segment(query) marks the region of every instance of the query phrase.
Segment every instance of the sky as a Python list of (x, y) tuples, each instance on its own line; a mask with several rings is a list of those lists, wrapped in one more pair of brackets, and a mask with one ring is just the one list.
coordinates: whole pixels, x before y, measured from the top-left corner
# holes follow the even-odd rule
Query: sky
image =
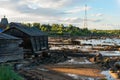
[(89, 29), (100, 29), (105, 30), (120, 29), (120, 22), (119, 24), (120, 18), (120, 0), (0, 0), (0, 18), (3, 18), (4, 15), (8, 18), (9, 22), (23, 22), (28, 23), (28, 22), (32, 23), (37, 22), (43, 24), (52, 24), (54, 23), (67, 25), (71, 24), (81, 28), (84, 28), (84, 22), (85, 8), (85, 4), (87, 4), (86, 11), (87, 9), (87, 26), (85, 26)]

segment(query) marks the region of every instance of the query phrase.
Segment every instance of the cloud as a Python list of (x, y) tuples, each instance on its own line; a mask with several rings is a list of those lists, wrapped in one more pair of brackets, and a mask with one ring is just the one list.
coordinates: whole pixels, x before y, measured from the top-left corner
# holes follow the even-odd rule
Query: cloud
[(102, 13), (98, 13), (97, 15), (96, 13), (96, 17), (100, 17), (104, 15)]
[[(48, 0), (50, 1), (46, 0), (1, 0), (3, 1), (7, 1), (3, 4), (4, 3), (0, 2), (1, 7), (0, 11), (1, 11), (0, 15), (6, 15), (10, 17), (14, 17), (13, 16), (18, 18), (17, 16), (19, 16), (19, 18), (23, 18), (21, 17), (26, 18), (25, 16), (29, 17), (33, 16), (34, 19), (36, 16), (41, 17), (41, 16), (46, 18), (46, 16), (48, 20), (51, 17), (59, 17), (67, 15), (64, 11), (63, 8), (68, 8), (69, 6), (76, 5), (76, 3), (80, 3), (79, 2), (83, 3), (85, 1), (83, 0), (78, 0), (80, 1), (76, 0)], [(80, 10), (79, 8), (81, 7), (76, 7), (76, 9)], [(77, 10), (76, 11), (77, 13)], [(15, 14), (17, 15), (14, 15)]]
[(100, 22), (104, 20), (99, 19), (95, 19), (97, 20), (92, 20), (92, 22)]
[(61, 21), (65, 22), (68, 23), (66, 22), (71, 23), (80, 23), (84, 20), (78, 17), (72, 17), (70, 18), (62, 18)]
[[(8, 14), (6, 15), (9, 15), (9, 12), (18, 13), (24, 14), (28, 14), (40, 16), (57, 16), (64, 15), (64, 11), (63, 13), (61, 10), (50, 8), (45, 8), (41, 7), (38, 5), (36, 5), (36, 3), (31, 4), (33, 3), (29, 3), (31, 1), (27, 0), (8, 0), (10, 1), (6, 1), (5, 4), (2, 4), (0, 1), (1, 8), (4, 8), (4, 11), (8, 11)], [(34, 0), (36, 2), (40, 0)], [(27, 3), (25, 3), (26, 1)]]
[(25, 4), (34, 4), (40, 6), (38, 7), (47, 8), (54, 8), (54, 9), (58, 8), (62, 8), (68, 6), (66, 7), (70, 6), (74, 6), (81, 3), (81, 4), (87, 2), (92, 1), (94, 0), (48, 0), (50, 1), (46, 0), (21, 0), (20, 3)]
[[(67, 14), (63, 11), (63, 7), (64, 9), (75, 5), (78, 3), (83, 3), (86, 1), (84, 0), (48, 0), (50, 1), (46, 0), (1, 0), (3, 1), (7, 1), (3, 3), (1, 2), (0, 1), (1, 8), (3, 8), (10, 11), (15, 13), (28, 14), (40, 16), (59, 16), (63, 15), (63, 16)], [(85, 9), (78, 7), (76, 7), (75, 10), (68, 10), (68, 12), (74, 12), (72, 13), (78, 12)]]
[[(87, 2), (94, 1), (96, 0), (0, 0), (0, 17), (4, 17), (2, 16), (5, 15), (8, 17), (9, 21), (20, 22), (33, 22), (48, 23), (53, 24), (51, 23), (55, 23), (72, 24), (78, 26), (79, 26), (83, 25), (83, 21), (84, 21), (82, 17), (84, 16), (78, 17), (79, 15), (76, 14), (81, 14), (79, 13), (85, 10), (85, 7), (81, 6)], [(91, 28), (91, 25), (92, 27), (93, 28), (97, 27), (95, 26), (100, 26), (100, 24), (105, 19), (101, 19), (91, 18), (92, 19), (88, 19), (88, 27)], [(105, 14), (99, 13), (95, 14), (92, 16), (100, 17), (104, 15)], [(90, 10), (95, 7), (89, 6), (88, 5), (87, 10)], [(95, 25), (95, 24), (99, 24), (99, 25)], [(117, 0), (119, 1), (120, 1), (120, 0)], [(91, 10), (90, 12), (92, 12)], [(93, 24), (92, 26), (91, 24), (92, 24)], [(102, 27), (98, 27), (100, 28)], [(72, 15), (69, 15), (70, 14)]]
[(72, 4), (73, 0), (48, 0), (50, 1), (46, 0), (21, 0), (20, 3), (23, 4), (29, 5), (33, 5), (33, 4), (38, 6), (42, 8), (53, 8), (54, 9), (59, 8), (63, 8), (64, 7)]
[[(33, 22), (48, 23), (58, 23), (69, 24), (73, 24), (77, 26), (79, 26), (83, 25), (83, 19), (79, 17), (72, 17), (66, 16), (64, 15), (68, 15), (60, 9), (40, 7), (39, 5), (31, 4), (29, 4), (29, 5), (20, 1), (16, 2), (10, 4), (10, 1), (9, 1), (5, 3), (9, 6), (5, 6), (0, 3), (1, 5), (0, 11), (3, 12), (5, 12), (1, 14), (0, 12), (1, 16), (2, 15), (6, 14), (8, 17), (10, 21), (19, 22)], [(77, 8), (78, 10), (79, 11), (84, 11), (84, 7), (75, 7), (77, 13)], [(96, 22), (94, 23), (101, 21), (99, 20), (90, 20), (88, 21), (94, 22)], [(88, 10), (92, 9), (90, 8), (90, 7), (86, 9)]]
[[(85, 7), (76, 7), (70, 10), (64, 12), (67, 13), (71, 13), (69, 14), (77, 13), (83, 11), (85, 11)], [(90, 10), (91, 8), (92, 7), (87, 7), (86, 10)]]
[(101, 17), (105, 14), (102, 13), (96, 13), (98, 14), (94, 14), (91, 16)]
[(59, 16), (64, 14), (62, 11), (54, 9), (44, 8), (38, 7), (40, 8), (31, 8), (31, 7), (26, 5), (22, 5), (22, 6), (23, 7), (19, 6), (15, 9), (19, 9), (19, 12), (26, 14), (30, 14), (40, 16), (38, 15), (45, 16)]

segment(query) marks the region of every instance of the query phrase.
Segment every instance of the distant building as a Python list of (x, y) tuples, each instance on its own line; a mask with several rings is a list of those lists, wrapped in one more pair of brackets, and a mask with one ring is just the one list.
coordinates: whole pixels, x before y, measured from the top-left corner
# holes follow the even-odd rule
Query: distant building
[(31, 27), (27, 27), (23, 25), (20, 23), (15, 23), (11, 22), (9, 26), (11, 27), (3, 32), (4, 33), (17, 37), (22, 39), (23, 41), (21, 45), (20, 46), (24, 48), (25, 53), (31, 53), (35, 54), (39, 53), (44, 50), (47, 50), (48, 48), (48, 35), (38, 29), (34, 27), (30, 28)]
[(8, 21), (6, 17), (4, 16), (5, 17), (1, 19), (1, 23), (0, 24), (6, 26), (8, 25)]
[(5, 28), (6, 30), (6, 28), (9, 24), (7, 19), (4, 15), (4, 18), (1, 19), (0, 26), (0, 32), (4, 30)]
[(23, 59), (23, 48), (19, 47), (19, 43), (20, 45), (22, 43), (22, 39), (14, 37), (13, 36), (2, 33), (0, 33), (0, 62), (5, 62), (14, 60), (18, 60)]

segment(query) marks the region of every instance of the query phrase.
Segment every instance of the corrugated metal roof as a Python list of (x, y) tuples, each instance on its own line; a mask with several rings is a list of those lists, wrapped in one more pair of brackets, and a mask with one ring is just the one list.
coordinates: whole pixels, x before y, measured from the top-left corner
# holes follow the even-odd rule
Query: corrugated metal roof
[(12, 23), (14, 22), (10, 23), (10, 26), (11, 28), (14, 27), (29, 35), (32, 36), (36, 36), (47, 35), (47, 34), (41, 31), (35, 27), (30, 27), (32, 28), (27, 27), (20, 23)]
[(2, 33), (0, 33), (0, 39), (21, 39), (10, 35), (9, 35)]

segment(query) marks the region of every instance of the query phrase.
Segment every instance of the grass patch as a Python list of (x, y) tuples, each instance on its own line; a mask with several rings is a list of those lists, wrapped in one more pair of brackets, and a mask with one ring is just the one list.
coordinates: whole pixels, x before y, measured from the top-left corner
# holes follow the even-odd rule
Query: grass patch
[(0, 65), (0, 80), (25, 80), (15, 72), (14, 71), (12, 67), (7, 65), (8, 66), (2, 65)]

